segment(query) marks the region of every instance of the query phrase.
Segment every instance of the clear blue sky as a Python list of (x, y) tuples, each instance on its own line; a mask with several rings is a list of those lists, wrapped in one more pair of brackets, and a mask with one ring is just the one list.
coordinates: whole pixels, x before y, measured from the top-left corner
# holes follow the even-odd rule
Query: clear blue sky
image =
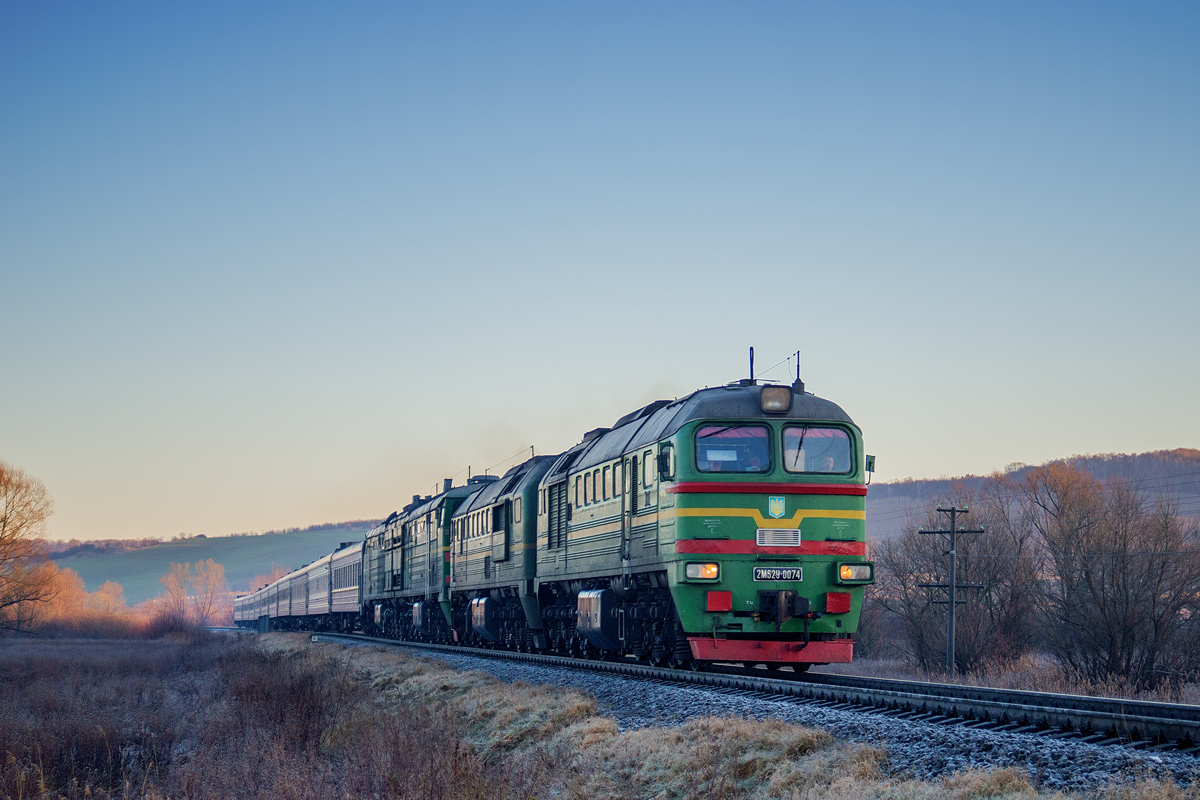
[(808, 388), (841, 404), (863, 427), (882, 480), (975, 472), (1080, 453), (1200, 446), (1200, 336), (1200, 4), (972, 3), (121, 4), (24, 2), (0, 6), (0, 457), (45, 480), (59, 507), (50, 530), (56, 538), (216, 534), (384, 515), (446, 476), (503, 462), (525, 446), (555, 453), (642, 403), (745, 376), (749, 344), (765, 368), (800, 348)]

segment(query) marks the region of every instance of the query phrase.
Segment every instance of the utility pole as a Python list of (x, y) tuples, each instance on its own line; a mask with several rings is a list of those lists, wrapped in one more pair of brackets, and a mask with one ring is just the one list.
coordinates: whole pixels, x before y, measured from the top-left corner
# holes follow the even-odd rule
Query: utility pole
[(966, 516), (970, 510), (966, 507), (959, 508), (953, 506), (949, 508), (938, 507), (936, 511), (950, 515), (950, 530), (918, 530), (919, 535), (949, 535), (949, 549), (945, 554), (949, 559), (947, 584), (917, 584), (924, 588), (941, 588), (946, 590), (948, 595), (947, 606), (947, 621), (946, 670), (948, 675), (953, 675), (955, 671), (955, 617), (957, 601), (956, 596), (956, 589), (983, 589), (983, 584), (958, 584), (956, 576), (956, 553), (957, 535), (962, 534), (982, 534), (984, 529), (958, 529), (957, 519), (960, 514)]

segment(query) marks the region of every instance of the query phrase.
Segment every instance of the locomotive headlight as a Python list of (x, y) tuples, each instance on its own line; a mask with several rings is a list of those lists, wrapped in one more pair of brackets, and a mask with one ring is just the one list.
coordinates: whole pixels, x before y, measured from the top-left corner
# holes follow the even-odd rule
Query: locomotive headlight
[(764, 386), (761, 391), (760, 398), (761, 410), (768, 413), (785, 413), (790, 410), (792, 399), (792, 390), (790, 386)]
[(873, 580), (873, 564), (869, 562), (865, 563), (840, 564), (838, 568), (838, 574), (839, 582), (868, 582)]
[(698, 564), (692, 563), (686, 565), (686, 576), (688, 579), (701, 580), (715, 580), (719, 578), (720, 570), (720, 565), (716, 563), (708, 563)]

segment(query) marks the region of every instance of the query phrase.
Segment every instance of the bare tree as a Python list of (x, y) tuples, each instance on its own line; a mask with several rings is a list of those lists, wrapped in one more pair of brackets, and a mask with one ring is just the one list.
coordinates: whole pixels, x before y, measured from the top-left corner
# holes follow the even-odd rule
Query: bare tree
[(277, 564), (272, 566), (268, 572), (256, 575), (251, 580), (248, 587), (251, 592), (255, 591), (273, 583), (291, 572), (291, 568)]
[(189, 603), (188, 590), (192, 580), (192, 576), (189, 563), (171, 563), (168, 573), (160, 578), (160, 583), (164, 586), (165, 594), (162, 599), (163, 614), (170, 619), (181, 622), (188, 619)]
[(207, 625), (223, 621), (231, 609), (229, 588), (226, 581), (223, 566), (211, 559), (196, 562), (195, 573), (189, 578), (194, 594), (193, 604), (196, 624)]
[(26, 630), (35, 617), (38, 609), (53, 597), (54, 588), (53, 571), (47, 569), (44, 546), (45, 522), (52, 512), (53, 505), (43, 483), (22, 471), (0, 460), (0, 630)]
[(99, 614), (111, 616), (130, 612), (125, 599), (122, 586), (112, 581), (106, 581), (101, 587), (88, 596), (88, 605), (91, 610)]
[[(971, 509), (971, 527), (982, 527), (986, 532), (958, 538), (958, 579), (960, 583), (981, 585), (981, 589), (958, 593), (965, 602), (957, 611), (955, 660), (959, 669), (971, 670), (983, 661), (1009, 661), (1026, 652), (1033, 638), (1038, 552), (1032, 528), (1023, 522), (1015, 504), (1016, 487), (1003, 476), (993, 476), (976, 495), (958, 486), (956, 493), (942, 502)], [(945, 663), (946, 592), (924, 587), (920, 584), (944, 584), (947, 577), (946, 543), (941, 537), (917, 534), (918, 529), (941, 529), (946, 521), (935, 511), (940, 502), (932, 503), (922, 518), (911, 520), (904, 533), (879, 545), (876, 555), (880, 581), (869, 597), (899, 624), (890, 626), (882, 619), (879, 623), (896, 631), (896, 645), (927, 669)]]
[[(892, 629), (893, 635), (889, 644), (906, 653), (924, 668), (937, 664), (939, 652), (944, 653), (944, 631), (938, 632), (941, 616), (930, 592), (920, 587), (921, 583), (936, 582), (940, 574), (931, 543), (915, 533), (919, 526), (911, 521), (902, 534), (879, 544), (875, 556), (878, 568), (877, 583), (868, 595), (869, 604), (878, 606), (885, 612), (884, 619), (874, 616), (882, 628)], [(869, 619), (873, 616), (864, 605), (864, 616)], [(900, 624), (896, 625), (884, 621), (888, 616)]]
[(1189, 526), (1167, 501), (1151, 504), (1148, 497), (1125, 482), (1104, 487), (1088, 473), (1064, 463), (1054, 463), (1028, 473), (1023, 489), (1024, 510), (1049, 555), (1042, 595), (1047, 647), (1061, 662), (1094, 680), (1121, 674), (1136, 685), (1151, 686), (1159, 681), (1189, 630), (1189, 611), (1200, 591), (1200, 545), (1194, 525)]

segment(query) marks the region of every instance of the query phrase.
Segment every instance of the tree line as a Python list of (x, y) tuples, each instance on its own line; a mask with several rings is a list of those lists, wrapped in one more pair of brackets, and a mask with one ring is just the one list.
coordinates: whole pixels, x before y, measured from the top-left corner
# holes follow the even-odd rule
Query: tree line
[[(958, 538), (958, 582), (983, 587), (958, 593), (966, 602), (957, 609), (955, 664), (963, 672), (1013, 662), (1032, 652), (1048, 654), (1070, 673), (1095, 682), (1119, 676), (1135, 687), (1151, 688), (1165, 681), (1195, 680), (1200, 671), (1200, 535), (1195, 520), (1183, 514), (1171, 499), (1139, 490), (1137, 481), (1114, 479), (1104, 483), (1075, 463), (1055, 462), (1013, 476), (1000, 474), (987, 478), (975, 490), (960, 486), (940, 503), (970, 507), (970, 525), (986, 532)], [(934, 503), (899, 535), (872, 546), (878, 577), (863, 608), (863, 650), (879, 656), (897, 650), (930, 670), (945, 662), (945, 592), (919, 585), (946, 582), (945, 540), (941, 537), (918, 534), (918, 530), (944, 528)]]

